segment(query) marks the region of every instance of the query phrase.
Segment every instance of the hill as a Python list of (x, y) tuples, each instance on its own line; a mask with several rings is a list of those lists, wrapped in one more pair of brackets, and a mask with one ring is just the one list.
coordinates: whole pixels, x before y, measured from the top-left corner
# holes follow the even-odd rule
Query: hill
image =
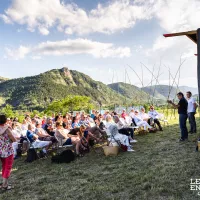
[[(177, 92), (181, 91), (182, 92), (185, 94), (187, 91), (191, 91), (193, 95), (198, 94), (198, 89), (196, 88), (185, 86), (173, 87), (170, 89), (169, 88), (169, 86), (167, 85), (156, 85), (158, 86), (153, 85), (155, 86), (143, 87), (142, 90), (149, 94), (153, 95), (154, 92), (154, 96), (156, 98), (157, 98), (161, 99), (166, 100), (167, 97), (168, 99), (168, 94), (170, 99), (175, 99)], [(170, 96), (169, 94), (169, 89), (170, 91), (171, 89)], [(155, 90), (155, 94), (154, 91), (154, 89)]]
[(0, 76), (0, 83), (5, 81), (10, 79), (3, 77)]
[[(169, 94), (169, 86), (167, 85), (155, 85), (157, 86), (153, 85), (155, 86), (150, 86), (141, 88), (142, 90), (151, 95), (155, 97), (156, 98), (163, 99), (163, 100), (167, 98)], [(174, 96), (176, 92), (176, 88), (174, 87), (172, 87), (170, 95), (170, 98), (174, 98)]]
[(185, 86), (181, 86), (179, 87), (180, 91), (182, 91), (184, 93), (188, 92), (186, 91), (191, 91), (193, 95), (197, 95), (198, 93), (198, 88), (191, 87)]
[(103, 105), (114, 104), (119, 104), (123, 98), (123, 96), (117, 93), (101, 82), (95, 81), (88, 76), (84, 74), (74, 70), (70, 70), (67, 68), (63, 68), (61, 69), (56, 69), (34, 76), (14, 79), (3, 82), (0, 83), (0, 96), (4, 98), (5, 102), (10, 104), (17, 109), (26, 109), (27, 107), (30, 109), (43, 109), (46, 105), (54, 100), (58, 100), (63, 98), (69, 95), (80, 95), (89, 96), (98, 106), (100, 101)]
[(118, 93), (124, 96), (124, 98), (132, 99), (138, 103), (141, 102), (148, 102), (149, 96), (149, 94), (148, 94), (140, 89), (140, 88), (133, 85), (121, 82), (116, 83), (110, 84), (107, 86), (114, 90)]

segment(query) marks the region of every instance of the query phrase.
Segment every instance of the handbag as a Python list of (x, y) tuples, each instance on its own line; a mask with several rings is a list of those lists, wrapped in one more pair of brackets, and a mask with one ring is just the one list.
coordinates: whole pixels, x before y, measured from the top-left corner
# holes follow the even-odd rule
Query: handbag
[(120, 142), (121, 141), (116, 140), (113, 135), (111, 135), (111, 139), (112, 137), (118, 145), (121, 150), (125, 152), (128, 150), (128, 147)]
[(30, 163), (31, 162), (32, 162), (40, 158), (35, 149), (29, 149), (27, 153), (27, 157), (25, 161)]

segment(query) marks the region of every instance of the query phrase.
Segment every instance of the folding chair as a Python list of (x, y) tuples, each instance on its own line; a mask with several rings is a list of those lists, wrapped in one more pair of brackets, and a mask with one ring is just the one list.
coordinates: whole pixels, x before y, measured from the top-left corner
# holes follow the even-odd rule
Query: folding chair
[[(27, 137), (27, 135), (25, 136), (27, 140), (27, 143), (28, 143), (28, 148), (27, 148), (27, 159), (28, 159), (28, 152), (29, 152), (29, 150), (33, 150), (36, 154), (37, 155), (37, 158), (36, 159), (40, 159), (40, 156), (39, 153), (36, 151), (40, 149), (34, 148), (33, 144), (30, 142), (29, 138)], [(32, 162), (32, 161), (27, 161), (27, 162)], [(41, 149), (40, 150), (41, 150)]]
[(63, 140), (62, 139), (57, 137), (56, 134), (54, 136), (56, 139), (58, 143), (57, 144), (57, 153), (59, 149), (64, 150), (62, 149), (66, 149), (69, 148), (67, 149), (74, 148), (75, 145), (71, 144), (73, 145), (63, 145)]

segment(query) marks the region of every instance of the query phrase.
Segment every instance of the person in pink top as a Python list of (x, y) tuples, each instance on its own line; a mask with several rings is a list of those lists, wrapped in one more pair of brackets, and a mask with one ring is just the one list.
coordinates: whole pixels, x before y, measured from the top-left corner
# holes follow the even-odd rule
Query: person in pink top
[(2, 174), (3, 182), (1, 186), (2, 189), (5, 190), (9, 190), (13, 188), (8, 184), (8, 180), (10, 176), (14, 158), (14, 151), (12, 145), (13, 142), (16, 142), (16, 140), (12, 134), (12, 130), (10, 126), (6, 124), (7, 119), (5, 115), (0, 115), (0, 159), (2, 163)]
[(121, 117), (125, 119), (127, 115), (126, 112), (126, 110), (124, 108), (121, 115)]

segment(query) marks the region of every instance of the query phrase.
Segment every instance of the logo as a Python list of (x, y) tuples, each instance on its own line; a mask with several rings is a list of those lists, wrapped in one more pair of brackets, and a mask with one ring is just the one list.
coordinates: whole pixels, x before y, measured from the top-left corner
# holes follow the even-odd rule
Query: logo
[(198, 196), (200, 196), (200, 179), (191, 179), (190, 182), (190, 190), (193, 191), (198, 191)]

